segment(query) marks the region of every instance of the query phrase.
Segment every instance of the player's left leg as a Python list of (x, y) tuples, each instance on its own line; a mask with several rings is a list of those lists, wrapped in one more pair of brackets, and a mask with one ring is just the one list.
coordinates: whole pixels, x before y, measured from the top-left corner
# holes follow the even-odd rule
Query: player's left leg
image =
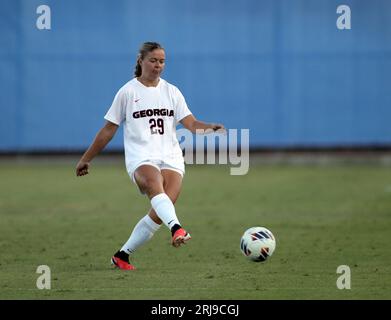
[[(183, 171), (172, 167), (168, 165), (164, 168), (162, 168), (161, 172), (164, 179), (163, 186), (167, 194), (167, 190), (172, 190), (173, 192), (168, 195), (174, 204), (175, 203), (179, 195), (181, 188), (183, 175)], [(178, 247), (182, 244), (191, 239), (190, 234), (183, 229), (180, 224), (177, 218), (175, 223), (171, 229), (172, 237), (172, 244), (174, 247)], [(155, 211), (150, 211), (150, 216), (155, 222), (159, 222), (159, 219)]]
[[(153, 237), (154, 233), (159, 229), (162, 223), (153, 208), (151, 208), (148, 214), (141, 219), (136, 225), (126, 243), (122, 247), (114, 256), (125, 262), (124, 265), (125, 268), (120, 268), (123, 269), (132, 270), (133, 266), (128, 263), (129, 255), (133, 253), (141, 246)], [(173, 203), (174, 204), (179, 196), (182, 184), (182, 174), (172, 170), (164, 169), (161, 172), (163, 179), (163, 185), (164, 191)], [(173, 245), (178, 246), (185, 241), (190, 240), (190, 235), (178, 224), (174, 225), (173, 240)]]
[[(175, 171), (167, 169), (163, 169), (162, 168), (161, 173), (163, 177), (163, 187), (165, 192), (172, 202), (174, 204), (175, 204), (179, 196), (181, 190), (182, 184), (182, 175)], [(151, 208), (148, 215), (154, 222), (158, 224), (162, 224), (162, 221), (158, 216), (153, 208)]]
[[(144, 244), (153, 237), (154, 233), (160, 228), (162, 222), (158, 216), (153, 208), (151, 208), (148, 214), (141, 219), (136, 225), (127, 241), (120, 250), (128, 254), (129, 255), (135, 252), (140, 246)], [(163, 183), (163, 187), (165, 192), (174, 205), (179, 195), (181, 190), (182, 180), (182, 176), (178, 173), (171, 170), (162, 170), (161, 173), (164, 179)]]

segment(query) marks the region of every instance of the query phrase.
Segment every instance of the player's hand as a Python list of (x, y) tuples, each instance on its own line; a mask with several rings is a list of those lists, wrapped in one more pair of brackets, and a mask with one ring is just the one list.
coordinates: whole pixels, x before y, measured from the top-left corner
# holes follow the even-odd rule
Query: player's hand
[(90, 166), (89, 162), (81, 161), (79, 161), (76, 167), (76, 175), (79, 176), (83, 176), (89, 173), (89, 166)]
[(222, 134), (226, 134), (226, 130), (223, 124), (217, 124), (219, 123), (215, 124), (213, 123), (211, 128), (214, 132)]

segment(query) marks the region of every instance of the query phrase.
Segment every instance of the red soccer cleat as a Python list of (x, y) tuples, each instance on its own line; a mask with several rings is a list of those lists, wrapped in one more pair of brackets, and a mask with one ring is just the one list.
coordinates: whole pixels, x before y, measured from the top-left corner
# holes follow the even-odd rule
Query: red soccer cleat
[(174, 247), (178, 247), (182, 244), (185, 244), (185, 241), (187, 241), (191, 239), (191, 235), (182, 228), (181, 228), (177, 230), (172, 237), (172, 244)]
[(121, 259), (117, 257), (113, 256), (111, 259), (111, 263), (116, 267), (123, 270), (135, 270), (136, 268), (128, 262)]

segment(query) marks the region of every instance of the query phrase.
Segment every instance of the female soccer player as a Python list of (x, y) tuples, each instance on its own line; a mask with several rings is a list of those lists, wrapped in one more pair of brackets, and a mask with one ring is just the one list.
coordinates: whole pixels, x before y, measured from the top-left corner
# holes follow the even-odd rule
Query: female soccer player
[(136, 268), (129, 262), (129, 255), (151, 238), (163, 222), (171, 230), (172, 240), (172, 246), (178, 247), (190, 239), (191, 235), (182, 228), (177, 216), (174, 205), (180, 193), (182, 180), (185, 170), (183, 156), (176, 135), (176, 127), (179, 122), (186, 128), (195, 134), (197, 129), (206, 130), (225, 130), (223, 125), (201, 122), (192, 115), (181, 92), (175, 87), (160, 77), (165, 65), (165, 50), (156, 42), (146, 42), (140, 48), (134, 73), (135, 77), (119, 89), (105, 117), (106, 123), (97, 134), (93, 142), (81, 158), (76, 167), (76, 176), (82, 176), (88, 174), (91, 161), (109, 142), (115, 134), (119, 126), (124, 122), (124, 144), (126, 168), (131, 179), (135, 182), (142, 193), (147, 195), (151, 202), (152, 207), (147, 215), (142, 218), (135, 226), (128, 240), (114, 255), (110, 261), (117, 267), (124, 270), (132, 270)]

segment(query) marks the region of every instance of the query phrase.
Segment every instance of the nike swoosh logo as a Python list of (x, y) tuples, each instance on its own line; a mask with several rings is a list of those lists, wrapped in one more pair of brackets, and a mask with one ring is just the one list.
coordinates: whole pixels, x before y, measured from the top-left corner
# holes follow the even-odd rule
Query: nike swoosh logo
[(140, 100), (140, 99), (140, 98), (133, 101), (136, 103)]
[(168, 225), (172, 222), (175, 220), (172, 220), (168, 222)]

